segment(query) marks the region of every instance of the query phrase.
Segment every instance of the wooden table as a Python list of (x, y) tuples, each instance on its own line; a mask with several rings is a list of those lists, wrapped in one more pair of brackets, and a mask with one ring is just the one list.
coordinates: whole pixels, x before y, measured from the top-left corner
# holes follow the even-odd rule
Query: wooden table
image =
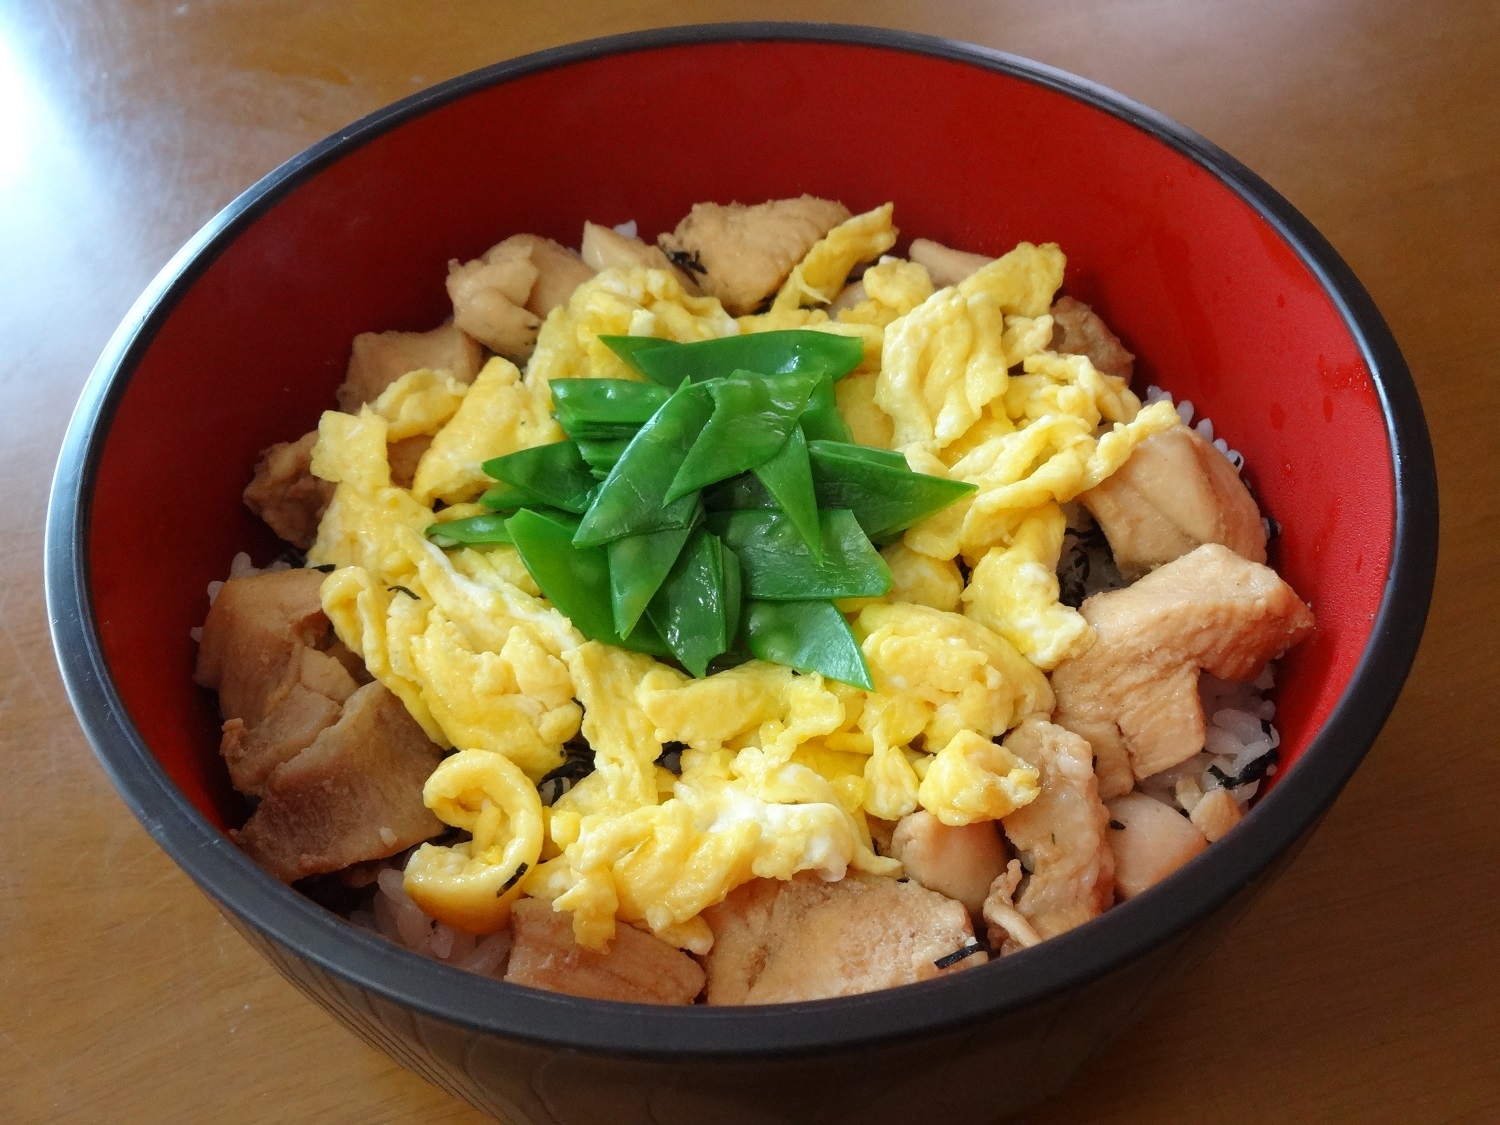
[(1218, 951), (1060, 1097), (1022, 1118), (1026, 1122), (1500, 1122), (1500, 832), (1495, 828), (1497, 668), (1496, 464), (1500, 393), (1494, 338), (1500, 323), (1500, 6), (1478, 0), (1360, 0), (963, 2), (641, 3), (457, 0), (424, 6), (391, 0), (57, 1), (0, 4), (0, 509), (7, 532), (0, 554), (0, 735), (5, 749), (0, 821), (0, 1120), (8, 1122), (475, 1122), (479, 1116), (367, 1048), (285, 984), (227, 926), (117, 800), (72, 717), (50, 654), (40, 570), (45, 496), (66, 418), (97, 354), (134, 297), (187, 236), (244, 187), (307, 144), (397, 97), (493, 61), (582, 37), (671, 23), (763, 17), (858, 21), (941, 33), (1031, 56), (1117, 88), (1197, 129), (1259, 171), (1322, 229), (1373, 293), (1406, 353), (1426, 404), (1444, 490), (1439, 590), (1414, 674), (1382, 737), (1310, 846)]

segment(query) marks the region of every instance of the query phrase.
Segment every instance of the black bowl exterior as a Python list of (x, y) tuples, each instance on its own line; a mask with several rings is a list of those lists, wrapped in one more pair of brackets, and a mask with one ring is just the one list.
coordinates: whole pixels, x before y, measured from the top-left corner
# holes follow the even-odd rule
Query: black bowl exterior
[[(47, 532), (47, 593), (58, 659), (79, 719), (118, 790), (151, 834), (284, 975), (372, 1043), (475, 1105), (517, 1122), (652, 1121), (887, 1121), (928, 1119), (939, 1105), (988, 1121), (1050, 1092), (1141, 1005), (1154, 983), (1188, 948), (1216, 932), (1330, 805), (1380, 729), (1408, 672), (1424, 624), (1436, 562), (1436, 478), (1420, 403), (1395, 343), (1369, 297), (1326, 241), (1271, 188), (1207, 141), (1118, 95), (1047, 67), (981, 48), (912, 34), (810, 24), (749, 24), (663, 30), (594, 41), (505, 63), (426, 91), (352, 126), (273, 173), (228, 207), (162, 273), (118, 331), (91, 378), (65, 440), (50, 505)], [(932, 55), (1010, 74), (1104, 109), (1189, 156), (1233, 189), (1294, 247), (1334, 300), (1366, 357), (1384, 408), (1395, 474), (1396, 522), (1389, 575), (1369, 647), (1340, 701), (1287, 780), (1261, 801), (1239, 828), (1166, 883), (1080, 929), (980, 971), (850, 999), (749, 1010), (682, 1010), (593, 1002), (473, 979), (351, 928), (259, 871), (181, 795), (152, 756), (113, 687), (94, 619), (85, 551), (93, 483), (114, 406), (154, 333), (203, 266), (265, 207), (334, 159), (434, 106), (491, 84), (603, 54), (702, 41), (759, 39), (819, 40)]]

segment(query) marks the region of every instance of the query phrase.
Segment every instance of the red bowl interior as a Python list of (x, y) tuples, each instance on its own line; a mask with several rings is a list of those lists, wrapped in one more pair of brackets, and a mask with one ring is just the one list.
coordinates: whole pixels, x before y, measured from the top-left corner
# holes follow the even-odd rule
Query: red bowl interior
[[(1273, 227), (1216, 176), (1137, 126), (1040, 84), (944, 59), (866, 46), (773, 41), (668, 47), (596, 58), (475, 91), (400, 124), (311, 174), (262, 212), (193, 280), (146, 349), (118, 405), (99, 464), (87, 546), (100, 637), (121, 698), (149, 747), (190, 800), (221, 829), (244, 815), (218, 758), (215, 701), (190, 681), (195, 649), (188, 633), (206, 614), (205, 589), (242, 549), (263, 565), (278, 548), (238, 500), (261, 447), (311, 430), (341, 378), (352, 335), (365, 330), (431, 328), (446, 316), (445, 265), (522, 230), (577, 245), (584, 219), (611, 224), (634, 218), (647, 235), (670, 228), (695, 200), (754, 202), (806, 192), (842, 200), (855, 212), (893, 199), (902, 233), (996, 254), (1022, 240), (1059, 242), (1068, 255), (1066, 290), (1097, 308), (1138, 357), (1137, 391), (1154, 382), (1191, 401), (1247, 459), (1247, 479), (1282, 529), (1271, 561), (1317, 613), (1317, 633), (1285, 659), (1278, 696), (1284, 775), (1338, 700), (1365, 648), (1388, 572), (1394, 515), (1393, 466), (1379, 399), (1359, 346), (1315, 275)], [(845, 111), (815, 111), (831, 91), (857, 92)]]

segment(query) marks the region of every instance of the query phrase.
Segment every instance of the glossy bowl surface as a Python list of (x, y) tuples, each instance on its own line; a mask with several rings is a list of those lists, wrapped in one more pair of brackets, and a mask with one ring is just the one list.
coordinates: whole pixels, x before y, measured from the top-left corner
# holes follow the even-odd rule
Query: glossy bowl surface
[[(1378, 310), (1326, 241), (1264, 182), (1200, 137), (1109, 91), (1037, 64), (966, 44), (866, 28), (761, 24), (672, 29), (594, 41), (501, 64), (418, 94), (351, 126), (267, 176), (217, 216), (162, 272), (114, 336), (85, 390), (62, 451), (48, 523), (48, 593), (59, 659), (81, 722), (120, 792), (162, 846), (278, 966), (373, 1041), (473, 1102), (529, 1120), (585, 1120), (497, 1093), (511, 1077), (472, 1085), (477, 1043), (512, 1060), (490, 1068), (525, 1077), (554, 1057), (647, 1065), (672, 1075), (748, 1073), (745, 1098), (802, 1059), (943, 1041), (951, 1059), (977, 1028), (1046, 1007), (1054, 1039), (1074, 1021), (1070, 1067), (1107, 1031), (1063, 1014), (1070, 996), (1161, 957), (1258, 880), (1308, 832), (1367, 750), (1401, 688), (1422, 630), (1436, 562), (1436, 486), (1427, 434), (1411, 379)], [(1069, 256), (1066, 291), (1095, 306), (1138, 356), (1137, 390), (1154, 382), (1191, 401), (1246, 458), (1248, 480), (1281, 529), (1271, 561), (1317, 612), (1317, 634), (1284, 660), (1278, 697), (1283, 759), (1275, 784), (1238, 829), (1159, 887), (1081, 929), (971, 973), (858, 998), (753, 1010), (669, 1010), (593, 1002), (472, 979), (349, 927), (254, 868), (223, 833), (246, 815), (218, 759), (215, 701), (193, 685), (191, 628), (203, 621), (206, 588), (239, 549), (264, 562), (280, 548), (238, 500), (260, 448), (311, 430), (341, 378), (352, 335), (365, 330), (430, 328), (446, 316), (445, 267), (523, 229), (576, 245), (584, 219), (668, 230), (695, 200), (754, 202), (806, 192), (842, 200), (855, 212), (893, 199), (902, 233), (996, 254), (1022, 239), (1059, 242)], [(396, 1012), (407, 1027), (382, 1040)]]

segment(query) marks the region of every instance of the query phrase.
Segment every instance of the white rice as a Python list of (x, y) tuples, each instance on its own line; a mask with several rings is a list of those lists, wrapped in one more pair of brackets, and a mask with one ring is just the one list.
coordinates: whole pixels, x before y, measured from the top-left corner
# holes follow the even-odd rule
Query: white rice
[(479, 937), (461, 932), (428, 916), (404, 891), (402, 873), (399, 867), (384, 867), (377, 875), (375, 890), (370, 905), (351, 912), (349, 922), (372, 931), (412, 951), (461, 969), (496, 977), (503, 973), (510, 952), (511, 935), (508, 929), (492, 935)]

